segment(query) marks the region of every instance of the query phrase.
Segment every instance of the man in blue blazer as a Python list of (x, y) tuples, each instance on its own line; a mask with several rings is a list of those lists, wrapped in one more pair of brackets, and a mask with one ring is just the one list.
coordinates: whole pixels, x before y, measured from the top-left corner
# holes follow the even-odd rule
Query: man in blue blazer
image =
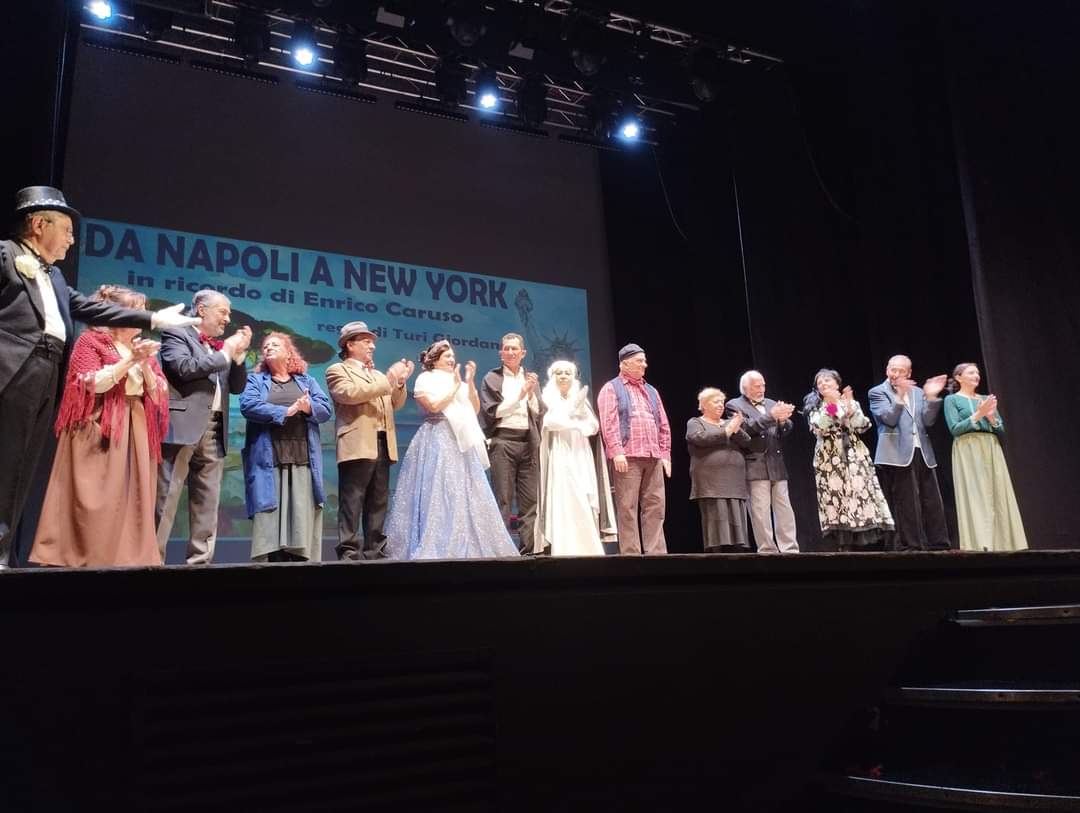
[(946, 382), (946, 375), (940, 375), (927, 380), (920, 389), (911, 378), (912, 362), (906, 355), (896, 355), (889, 359), (886, 369), (886, 380), (868, 391), (871, 415), (877, 430), (875, 461), (881, 482), (893, 512), (897, 531), (896, 546), (898, 550), (950, 549), (943, 504), (935, 472), (936, 460), (928, 432), (941, 411), (942, 401), (939, 396)]
[(158, 487), (156, 511), (158, 544), (164, 561), (180, 496), (186, 483), (188, 490), (189, 535), (186, 556), (187, 564), (207, 564), (212, 561), (217, 532), (220, 489), (228, 442), (229, 395), (242, 393), (247, 383), (246, 356), (252, 335), (249, 326), (242, 327), (225, 340), (220, 340), (231, 318), (231, 303), (226, 296), (214, 290), (199, 290), (193, 297), (190, 313), (202, 319), (201, 331), (191, 328), (162, 331), (160, 352), (161, 366), (170, 386), (170, 423), (162, 447), (162, 462), (158, 470)]
[(0, 241), (0, 426), (4, 427), (0, 440), (0, 570), (7, 567), (11, 558), (14, 537), (45, 439), (53, 424), (55, 403), (64, 381), (64, 371), (75, 334), (73, 320), (101, 326), (156, 328), (193, 324), (198, 320), (180, 315), (182, 304), (153, 313), (117, 307), (111, 303), (93, 300), (68, 287), (55, 263), (63, 259), (75, 240), (75, 221), (80, 214), (68, 205), (61, 191), (47, 185), (22, 188), (15, 197), (15, 239)]

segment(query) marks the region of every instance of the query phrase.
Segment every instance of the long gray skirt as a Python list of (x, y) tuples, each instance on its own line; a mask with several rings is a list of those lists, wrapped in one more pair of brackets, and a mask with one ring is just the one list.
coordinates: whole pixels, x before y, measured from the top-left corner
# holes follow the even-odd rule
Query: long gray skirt
[(744, 500), (731, 498), (698, 498), (697, 502), (701, 516), (704, 547), (707, 553), (718, 549), (749, 549), (746, 515), (746, 504)]
[(275, 489), (278, 505), (278, 509), (257, 513), (253, 519), (251, 560), (258, 562), (267, 562), (272, 554), (282, 551), (308, 561), (321, 561), (323, 520), (322, 507), (315, 504), (310, 467), (301, 465), (285, 465), (276, 468)]

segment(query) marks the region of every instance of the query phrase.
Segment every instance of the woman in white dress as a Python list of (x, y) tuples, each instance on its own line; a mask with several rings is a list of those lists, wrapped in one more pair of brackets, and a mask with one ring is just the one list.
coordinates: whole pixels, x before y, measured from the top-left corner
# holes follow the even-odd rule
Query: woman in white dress
[(556, 361), (548, 368), (548, 380), (541, 396), (545, 406), (540, 453), (540, 477), (541, 489), (537, 523), (538, 550), (550, 545), (551, 554), (569, 556), (604, 555), (602, 540), (615, 540), (614, 513), (605, 465), (598, 465), (589, 439), (598, 434), (599, 422), (588, 401), (588, 388), (578, 382), (576, 365), (568, 361)]
[(476, 417), (480, 404), (475, 384), (475, 362), (466, 362), (464, 379), (449, 341), (434, 342), (419, 358), (423, 371), (414, 384), (414, 395), (425, 417), (404, 455), (385, 529), (388, 557), (399, 560), (516, 557), (520, 556), (505, 526), (485, 472), (489, 465), (484, 438)]

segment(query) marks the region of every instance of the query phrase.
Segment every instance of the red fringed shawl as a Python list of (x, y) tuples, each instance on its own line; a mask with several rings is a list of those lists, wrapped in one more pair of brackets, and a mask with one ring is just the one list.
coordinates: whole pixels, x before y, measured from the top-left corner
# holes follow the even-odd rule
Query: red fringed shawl
[[(91, 329), (81, 334), (74, 345), (59, 412), (54, 428), (57, 437), (66, 429), (79, 430), (92, 418), (97, 402), (101, 398), (100, 432), (105, 439), (122, 433), (127, 419), (126, 390), (126, 374), (114, 387), (102, 394), (95, 393), (95, 373), (105, 367), (122, 361), (108, 333)], [(156, 464), (161, 462), (161, 442), (167, 430), (169, 414), (168, 384), (155, 358), (150, 357), (149, 366), (155, 377), (157, 386), (152, 396), (149, 391), (148, 382), (144, 382), (143, 403), (146, 419), (149, 449)]]

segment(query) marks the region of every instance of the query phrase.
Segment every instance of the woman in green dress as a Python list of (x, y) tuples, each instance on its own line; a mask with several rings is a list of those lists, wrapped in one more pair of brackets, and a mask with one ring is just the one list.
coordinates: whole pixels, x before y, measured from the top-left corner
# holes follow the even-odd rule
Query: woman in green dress
[(951, 394), (946, 397), (943, 406), (946, 423), (953, 436), (952, 459), (960, 549), (972, 551), (1009, 551), (1026, 549), (1028, 545), (999, 438), (1004, 435), (1004, 422), (999, 412), (997, 399), (993, 394), (981, 396), (976, 391), (981, 379), (979, 368), (974, 363), (966, 362), (956, 366), (950, 379), (949, 387)]

